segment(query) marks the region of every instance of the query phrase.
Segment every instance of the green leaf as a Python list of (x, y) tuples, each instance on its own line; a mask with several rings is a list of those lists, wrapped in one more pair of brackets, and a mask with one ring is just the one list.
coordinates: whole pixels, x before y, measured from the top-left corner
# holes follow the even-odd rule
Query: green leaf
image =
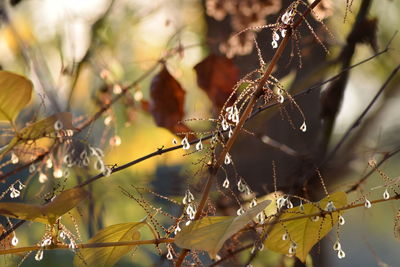
[[(266, 247), (271, 250), (285, 255), (289, 253), (289, 249), (292, 241), (296, 242), (296, 251), (295, 256), (303, 262), (305, 262), (307, 255), (314, 245), (326, 235), (327, 235), (334, 225), (337, 224), (339, 216), (339, 212), (334, 212), (326, 215), (325, 218), (318, 217), (318, 220), (314, 220), (310, 217), (277, 223), (271, 230), (265, 243)], [(284, 220), (301, 216), (308, 215), (320, 212), (320, 209), (325, 210), (329, 201), (332, 201), (336, 209), (343, 207), (347, 205), (347, 198), (345, 192), (336, 192), (316, 203), (308, 203), (303, 205), (305, 211), (301, 211), (299, 207), (294, 207), (283, 212), (279, 219)], [(284, 234), (288, 234), (288, 238), (284, 241), (283, 239)]]
[(188, 226), (184, 227), (175, 237), (174, 243), (178, 246), (182, 248), (207, 251), (211, 258), (215, 259), (218, 252), (221, 248), (226, 240), (228, 239), (243, 228), (250, 222), (251, 222), (256, 215), (264, 210), (271, 202), (270, 200), (266, 200), (253, 207), (240, 216), (235, 217), (231, 216), (209, 216), (193, 222)]
[(9, 217), (43, 223), (48, 224), (54, 224), (58, 218), (79, 204), (83, 200), (88, 197), (88, 192), (81, 188), (72, 188), (61, 193), (50, 202), (44, 205), (39, 205), (19, 203), (11, 202), (12, 203), (2, 202), (0, 204), (0, 214)]
[(7, 121), (12, 122), (22, 109), (28, 104), (30, 100), (33, 87), (32, 82), (24, 77), (23, 76), (6, 71), (0, 71), (0, 121)]
[[(87, 248), (80, 249), (78, 254), (75, 255), (74, 262), (74, 266), (94, 266), (101, 267), (112, 266), (124, 255), (136, 247), (135, 244), (131, 246), (119, 246), (109, 247)], [(88, 243), (97, 243), (120, 242), (132, 241), (139, 240), (141, 236), (139, 229), (148, 223), (142, 221), (142, 222), (123, 223), (110, 226), (99, 231)]]
[(48, 137), (52, 134), (56, 132), (54, 127), (56, 122), (60, 122), (63, 130), (71, 130), (75, 129), (72, 123), (72, 114), (68, 112), (61, 112), (55, 114), (51, 116), (36, 122), (24, 128), (12, 139), (8, 145), (0, 149), (0, 159), (7, 153), (16, 146), (22, 143), (25, 143), (29, 141), (36, 140), (43, 137)]

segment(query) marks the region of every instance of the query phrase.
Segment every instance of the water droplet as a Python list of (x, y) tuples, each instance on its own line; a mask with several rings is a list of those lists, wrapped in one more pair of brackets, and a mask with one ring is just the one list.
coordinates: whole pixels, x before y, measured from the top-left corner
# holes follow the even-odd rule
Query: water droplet
[(390, 195), (387, 189), (386, 188), (383, 194), (383, 198), (386, 200), (390, 198)]
[(280, 37), (278, 33), (275, 31), (272, 33), (272, 36), (273, 40), (278, 41), (279, 41)]
[(292, 242), (289, 248), (289, 254), (295, 254), (296, 253), (296, 249), (297, 247), (296, 243)]
[(326, 211), (331, 212), (335, 211), (336, 209), (336, 207), (335, 207), (333, 202), (332, 201), (328, 201), (326, 208)]
[(57, 120), (54, 124), (54, 129), (57, 131), (61, 130), (63, 127), (63, 123), (61, 121)]
[(343, 216), (341, 214), (339, 217), (339, 225), (344, 225), (345, 224), (345, 220)]
[(225, 158), (224, 162), (227, 166), (228, 165), (232, 162), (231, 157), (228, 152), (225, 156)]
[(244, 210), (241, 206), (237, 211), (237, 215), (240, 216), (243, 214), (244, 214), (245, 211)]
[(182, 147), (184, 150), (188, 150), (190, 147), (190, 143), (188, 141), (187, 137), (184, 137), (181, 142)]
[(46, 161), (46, 167), (48, 168), (52, 168), (53, 164), (51, 159), (49, 157)]
[(63, 232), (65, 231), (60, 231), (59, 235), (61, 239), (65, 239), (66, 237), (65, 233)]
[(300, 212), (304, 212), (304, 207), (302, 202), (300, 199), (300, 203), (299, 208)]
[(103, 173), (103, 174), (105, 177), (109, 177), (110, 176), (112, 172), (111, 168), (107, 167), (105, 167)]
[(172, 252), (170, 248), (168, 248), (168, 252), (166, 256), (166, 257), (168, 260), (172, 260), (173, 258)]
[(271, 42), (272, 48), (274, 48), (274, 49), (278, 47), (278, 43), (274, 40)]
[(173, 137), (172, 143), (173, 145), (177, 145), (177, 140), (174, 138)]
[(201, 139), (200, 139), (198, 143), (196, 145), (196, 150), (198, 150), (199, 151), (203, 149), (203, 145)]
[(39, 183), (45, 183), (48, 179), (47, 175), (43, 173), (40, 173), (39, 178), (38, 176)]
[(245, 190), (245, 185), (242, 180), (243, 179), (239, 179), (238, 184), (237, 182), (238, 191), (240, 192), (244, 192)]
[(365, 208), (371, 208), (372, 204), (371, 203), (368, 199), (365, 199), (365, 205), (364, 203)]
[(68, 247), (69, 247), (70, 250), (74, 251), (76, 247), (76, 244), (71, 240)]
[(284, 98), (283, 95), (278, 95), (278, 101), (279, 103), (283, 103), (284, 102)]
[(226, 131), (229, 127), (229, 125), (225, 119), (223, 119), (221, 123), (221, 124), (223, 131)]
[(225, 188), (229, 188), (229, 185), (230, 183), (227, 177), (224, 181), (222, 186)]
[(61, 178), (63, 175), (63, 170), (62, 172), (61, 168), (56, 168), (55, 170), (54, 168), (53, 175), (55, 178)]
[(107, 126), (109, 126), (111, 124), (112, 120), (112, 116), (111, 115), (107, 116), (104, 120), (104, 124)]
[(250, 204), (250, 208), (252, 208), (256, 206), (257, 204), (257, 203), (256, 199), (253, 199)]
[(229, 127), (228, 138), (231, 138), (233, 134), (233, 131), (231, 127)]
[(288, 234), (286, 233), (285, 232), (282, 236), (282, 240), (284, 241), (288, 239)]
[(265, 216), (264, 212), (261, 212), (257, 214), (256, 218), (258, 223), (260, 224), (264, 224), (265, 222)]
[(286, 35), (286, 30), (284, 29), (282, 29), (280, 30), (282, 38), (284, 38)]
[(174, 231), (175, 236), (179, 231), (180, 233), (181, 229), (179, 225), (179, 223), (178, 223)]
[(141, 101), (143, 99), (143, 95), (142, 91), (136, 91), (134, 94), (134, 99), (137, 101)]
[(121, 138), (117, 135), (114, 136), (110, 138), (112, 139), (109, 140), (109, 144), (112, 146), (120, 146), (122, 141)]
[(11, 185), (10, 192), (11, 190), (10, 195), (11, 198), (16, 198), (20, 196), (20, 191), (16, 189), (12, 186)]
[(314, 216), (310, 219), (314, 222), (317, 222), (319, 220), (319, 216)]
[(113, 93), (117, 95), (122, 93), (122, 89), (120, 85), (118, 84), (114, 84), (113, 89)]
[(341, 245), (338, 239), (334, 244), (333, 246), (333, 250), (338, 251), (341, 249)]
[(303, 123), (300, 127), (300, 129), (302, 132), (306, 132), (307, 128), (306, 124), (304, 121)]
[(42, 249), (38, 250), (38, 251), (35, 256), (35, 260), (37, 261), (41, 261), (43, 258), (43, 249)]
[(184, 224), (187, 226), (189, 226), (191, 224), (191, 220), (189, 220)]
[(32, 163), (29, 167), (29, 173), (31, 173), (35, 172), (36, 168), (37, 167), (33, 164)]
[(286, 208), (289, 209), (293, 208), (293, 206), (292, 202), (288, 199), (287, 201)]
[(18, 157), (15, 153), (11, 153), (11, 163), (13, 164), (17, 164), (19, 162), (19, 158)]
[(341, 259), (345, 258), (345, 252), (344, 251), (340, 249), (338, 252), (338, 258)]
[(13, 246), (17, 246), (19, 240), (18, 239), (15, 235), (14, 235), (11, 241), (11, 245)]

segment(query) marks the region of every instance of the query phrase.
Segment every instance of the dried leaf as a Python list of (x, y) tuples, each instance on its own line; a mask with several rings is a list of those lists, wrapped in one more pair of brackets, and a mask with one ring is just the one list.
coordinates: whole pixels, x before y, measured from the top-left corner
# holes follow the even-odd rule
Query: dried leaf
[[(333, 212), (332, 215), (327, 215), (323, 218), (318, 217), (318, 220), (312, 220), (312, 218), (305, 218), (293, 220), (276, 224), (272, 229), (265, 243), (266, 247), (271, 250), (285, 255), (289, 253), (289, 249), (292, 241), (296, 242), (296, 252), (295, 256), (303, 262), (305, 262), (307, 255), (314, 245), (327, 234), (338, 221), (339, 216), (339, 212)], [(336, 192), (318, 202), (319, 203), (308, 203), (303, 205), (304, 211), (303, 211), (298, 207), (291, 208), (283, 212), (279, 219), (284, 220), (301, 216), (320, 212), (320, 208), (325, 211), (328, 201), (332, 201), (336, 209), (347, 205), (347, 198), (345, 192)], [(289, 234), (285, 241), (282, 237), (286, 234)]]
[[(136, 247), (137, 246), (117, 246), (113, 247), (109, 247), (91, 248), (81, 249), (78, 254), (75, 255), (74, 262), (74, 266), (112, 266), (124, 255)], [(122, 242), (139, 240), (141, 236), (139, 229), (147, 224), (144, 222), (132, 222), (130, 223), (123, 223), (110, 226), (99, 231), (94, 237), (90, 239), (88, 243)]]
[(188, 226), (184, 227), (175, 237), (174, 243), (181, 248), (193, 249), (207, 251), (211, 258), (215, 259), (218, 252), (221, 248), (226, 240), (245, 227), (248, 223), (252, 221), (255, 216), (266, 208), (271, 202), (270, 200), (266, 200), (245, 212), (243, 215), (234, 217), (232, 216), (209, 216), (193, 222)]
[(12, 202), (9, 203), (5, 202), (0, 202), (0, 214), (9, 217), (43, 223), (48, 224), (54, 224), (57, 219), (64, 214), (76, 206), (82, 201), (87, 198), (89, 194), (84, 189), (80, 188), (72, 188), (61, 193), (50, 202), (44, 205), (40, 205), (28, 204)]
[(165, 66), (152, 80), (150, 91), (151, 101), (150, 106), (150, 110), (157, 125), (165, 128), (169, 130), (173, 133), (180, 132), (186, 132), (190, 131), (188, 127), (180, 122), (184, 116), (184, 108), (185, 92), (177, 80), (170, 74)]
[(22, 109), (28, 104), (30, 100), (33, 87), (32, 82), (24, 77), (23, 76), (6, 71), (0, 71), (0, 121), (7, 121), (12, 122)]
[[(211, 54), (199, 63), (194, 67), (197, 75), (197, 80), (198, 86), (204, 90), (207, 94), (209, 98), (215, 106), (219, 109), (223, 106), (226, 101), (233, 91), (233, 88), (239, 79), (239, 71), (238, 67), (234, 64), (232, 60), (222, 56), (218, 56), (213, 54)], [(235, 101), (235, 98), (231, 99)]]

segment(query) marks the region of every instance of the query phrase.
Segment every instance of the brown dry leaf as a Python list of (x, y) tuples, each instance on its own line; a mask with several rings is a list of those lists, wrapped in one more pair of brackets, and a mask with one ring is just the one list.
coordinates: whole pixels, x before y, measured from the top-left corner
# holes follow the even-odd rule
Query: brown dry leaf
[[(212, 53), (194, 67), (197, 75), (197, 82), (200, 88), (201, 88), (205, 91), (212, 102), (218, 109), (221, 109), (224, 104), (229, 96), (232, 92), (235, 85), (239, 79), (239, 71), (238, 67), (234, 64), (232, 60), (222, 56), (218, 56), (213, 54)], [(235, 101), (235, 98), (231, 99)]]
[(184, 118), (184, 110), (185, 92), (177, 80), (170, 74), (165, 65), (162, 70), (153, 78), (150, 89), (151, 102), (150, 103), (150, 111), (152, 114), (157, 125), (165, 128), (169, 130), (173, 133), (182, 132), (190, 132), (190, 129), (185, 125), (179, 122)]

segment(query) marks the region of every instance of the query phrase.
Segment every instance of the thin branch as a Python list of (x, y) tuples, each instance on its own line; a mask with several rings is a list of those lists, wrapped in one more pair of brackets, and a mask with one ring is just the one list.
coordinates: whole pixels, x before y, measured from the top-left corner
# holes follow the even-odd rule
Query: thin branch
[(385, 81), (381, 87), (367, 106), (359, 116), (348, 129), (333, 149), (328, 155), (325, 159), (323, 163), (320, 165), (322, 166), (331, 159), (333, 158), (333, 157), (337, 152), (350, 135), (353, 130), (358, 127), (363, 119), (372, 107), (376, 102), (379, 97), (383, 92), (392, 79), (393, 79), (399, 70), (400, 68), (400, 63), (391, 73)]

